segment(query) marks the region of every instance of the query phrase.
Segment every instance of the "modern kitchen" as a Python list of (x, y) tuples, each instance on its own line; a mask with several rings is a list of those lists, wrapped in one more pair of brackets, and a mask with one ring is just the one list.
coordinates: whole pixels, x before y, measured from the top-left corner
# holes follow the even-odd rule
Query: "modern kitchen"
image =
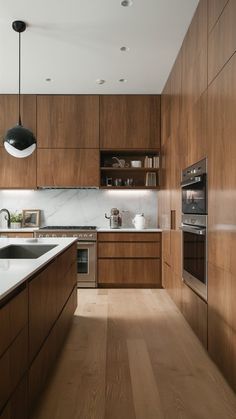
[(236, 265), (235, 260), (236, 238), (236, 117), (236, 0), (96, 0), (92, 2), (43, 0), (35, 5), (26, 0), (7, 2), (0, 0), (0, 55), (2, 64), (0, 72), (0, 419), (236, 419)]

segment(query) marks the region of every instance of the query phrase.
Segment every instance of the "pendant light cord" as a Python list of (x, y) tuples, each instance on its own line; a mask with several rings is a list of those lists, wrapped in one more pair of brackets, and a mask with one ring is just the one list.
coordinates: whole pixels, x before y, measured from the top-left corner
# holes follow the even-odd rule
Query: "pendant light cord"
[(21, 34), (19, 31), (19, 82), (18, 99), (18, 104), (19, 116), (19, 120), (18, 122), (20, 126), (22, 125), (21, 118)]

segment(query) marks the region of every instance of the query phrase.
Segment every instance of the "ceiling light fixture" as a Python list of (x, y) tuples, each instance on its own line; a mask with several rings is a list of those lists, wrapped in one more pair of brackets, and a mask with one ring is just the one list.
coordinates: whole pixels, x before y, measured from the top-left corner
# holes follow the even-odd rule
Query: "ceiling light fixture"
[(19, 57), (19, 71), (18, 76), (19, 74), (18, 104), (18, 124), (11, 128), (7, 131), (4, 137), (4, 146), (7, 152), (14, 157), (19, 158), (23, 158), (27, 157), (33, 153), (36, 148), (36, 140), (33, 133), (22, 125), (21, 116), (21, 32), (24, 32), (26, 28), (25, 22), (21, 21), (15, 21), (12, 23), (12, 27), (19, 35), (19, 51), (18, 49)]
[(122, 6), (125, 7), (129, 7), (133, 5), (133, 1), (131, 0), (122, 0), (121, 3)]
[(122, 78), (118, 80), (120, 81), (118, 82), (125, 83), (127, 82), (127, 79)]
[(46, 82), (51, 82), (52, 80), (52, 79), (48, 77), (48, 78), (45, 79)]
[(101, 85), (105, 83), (105, 80), (103, 79), (97, 79), (96, 82), (97, 84)]
[(128, 52), (129, 51), (129, 47), (125, 46), (121, 46), (123, 47), (120, 47), (120, 51), (124, 52)]

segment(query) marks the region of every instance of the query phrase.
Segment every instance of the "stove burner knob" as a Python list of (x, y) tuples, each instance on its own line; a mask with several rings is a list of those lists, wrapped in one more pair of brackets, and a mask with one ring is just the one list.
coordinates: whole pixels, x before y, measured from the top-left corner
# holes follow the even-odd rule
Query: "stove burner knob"
[(46, 234), (45, 237), (50, 237), (50, 235), (48, 234)]
[(68, 236), (65, 234), (62, 235), (63, 239), (64, 238)]
[(94, 234), (89, 234), (89, 238), (90, 236), (92, 239), (93, 235)]
[(57, 237), (56, 234), (52, 234), (52, 237)]
[(78, 234), (73, 234), (73, 237), (78, 237)]
[(83, 234), (85, 235), (83, 236), (87, 238), (88, 235), (87, 234)]
[(81, 238), (82, 238), (82, 234), (79, 234), (78, 237)]

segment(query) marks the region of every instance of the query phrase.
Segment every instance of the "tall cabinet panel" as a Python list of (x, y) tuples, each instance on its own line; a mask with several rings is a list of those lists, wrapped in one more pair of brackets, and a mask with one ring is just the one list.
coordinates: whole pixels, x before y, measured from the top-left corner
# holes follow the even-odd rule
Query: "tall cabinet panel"
[[(0, 95), (0, 136), (1, 140), (0, 145), (0, 188), (31, 188), (29, 189), (36, 188), (36, 153), (34, 153), (30, 156), (24, 159), (20, 159), (13, 157), (8, 154), (3, 146), (3, 137), (6, 131), (18, 122), (18, 95)], [(21, 100), (22, 118), (22, 122), (24, 126), (32, 131), (36, 135), (36, 95), (22, 95)]]
[(236, 390), (236, 368), (234, 368), (236, 356), (236, 308), (235, 304), (236, 288), (236, 264), (235, 260), (236, 238), (235, 226), (236, 222), (236, 198), (235, 194), (236, 186), (236, 168), (235, 164), (236, 148), (235, 136), (236, 126), (235, 110), (236, 106), (236, 59), (235, 54), (210, 86), (208, 90), (208, 110), (209, 114), (208, 123), (209, 157), (209, 351), (213, 358), (223, 370)]
[(104, 95), (100, 97), (100, 149), (156, 149), (160, 147), (160, 95)]

